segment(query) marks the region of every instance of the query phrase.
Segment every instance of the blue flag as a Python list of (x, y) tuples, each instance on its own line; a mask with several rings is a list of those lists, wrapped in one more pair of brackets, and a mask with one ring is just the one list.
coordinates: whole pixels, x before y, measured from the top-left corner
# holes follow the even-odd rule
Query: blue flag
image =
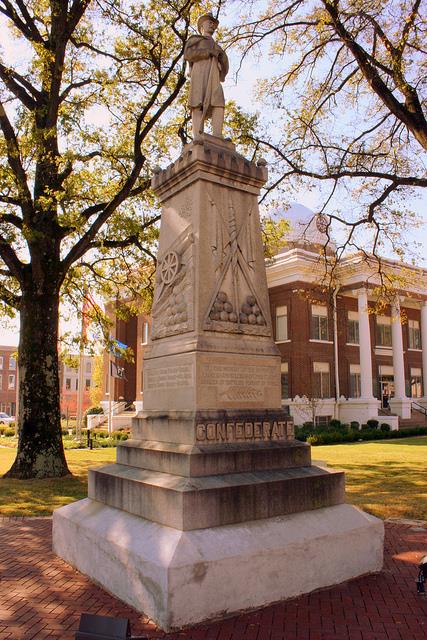
[(109, 347), (109, 352), (113, 355), (117, 357), (123, 357), (123, 353), (118, 349), (123, 350), (129, 349), (127, 348), (129, 347), (117, 339), (110, 336), (110, 341), (111, 339), (112, 343)]

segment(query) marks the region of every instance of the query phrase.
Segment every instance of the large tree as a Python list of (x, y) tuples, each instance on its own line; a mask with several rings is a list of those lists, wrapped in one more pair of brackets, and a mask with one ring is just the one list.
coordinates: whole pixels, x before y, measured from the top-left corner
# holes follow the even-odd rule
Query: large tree
[(426, 93), (427, 50), (426, 45), (427, 18), (426, 6), (419, 0), (276, 0), (267, 3), (244, 2), (246, 16), (232, 32), (232, 41), (240, 43), (245, 55), (260, 52), (264, 57), (269, 42), (273, 75), (262, 82), (260, 94), (269, 107), (275, 106), (274, 119), (258, 137), (258, 143), (264, 143), (274, 158), (275, 180), (271, 188), (295, 185), (300, 189), (305, 185), (321, 187), (324, 195), (322, 211), (329, 214), (329, 224), (334, 221), (347, 231), (340, 248), (341, 252), (350, 246), (364, 247), (368, 235), (358, 235), (358, 229), (368, 225), (373, 229), (369, 250), (376, 254), (383, 242), (388, 240), (397, 252), (401, 251), (402, 230), (406, 222), (413, 223), (408, 202), (427, 187), (425, 166), (427, 146)]
[[(122, 266), (137, 280), (142, 278), (143, 270), (136, 273), (134, 260), (141, 260), (155, 236), (152, 225), (155, 218), (149, 188), (150, 167), (157, 162), (177, 114), (176, 100), (185, 81), (183, 48), (189, 32), (190, 15), (203, 9), (197, 0), (156, 0), (132, 4), (125, 0), (0, 0), (1, 30), (9, 35), (3, 41), (6, 53), (0, 55), (0, 297), (5, 311), (18, 310), (20, 315), (19, 372), (19, 441), (16, 459), (8, 475), (21, 478), (61, 476), (68, 473), (61, 440), (58, 371), (58, 313), (60, 296), (85, 293), (89, 276), (110, 286)], [(85, 275), (86, 285), (78, 278)]]

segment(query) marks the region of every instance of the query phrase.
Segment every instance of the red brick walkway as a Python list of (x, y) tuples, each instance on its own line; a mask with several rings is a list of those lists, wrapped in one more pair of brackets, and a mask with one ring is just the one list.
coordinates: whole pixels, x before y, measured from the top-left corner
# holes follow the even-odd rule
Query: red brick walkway
[(415, 586), (416, 564), (427, 551), (427, 525), (386, 523), (385, 567), (381, 574), (354, 580), (348, 583), (219, 622), (201, 626), (166, 636), (147, 620), (91, 582), (53, 555), (51, 548), (51, 519), (0, 519), (0, 639), (21, 640), (52, 638), (73, 640), (81, 612), (86, 612), (130, 618), (134, 635), (145, 634), (150, 638), (167, 638), (171, 640), (422, 640), (427, 639), (427, 597), (417, 596)]

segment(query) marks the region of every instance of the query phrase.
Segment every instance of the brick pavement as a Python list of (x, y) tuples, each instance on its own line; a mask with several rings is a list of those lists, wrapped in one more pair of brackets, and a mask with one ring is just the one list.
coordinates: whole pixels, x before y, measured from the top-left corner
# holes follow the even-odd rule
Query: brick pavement
[(145, 634), (150, 638), (165, 638), (175, 640), (427, 640), (427, 597), (417, 596), (415, 586), (416, 566), (421, 557), (427, 553), (427, 524), (386, 522), (385, 566), (380, 574), (353, 580), (340, 586), (323, 590), (253, 612), (239, 615), (221, 622), (212, 623), (167, 635), (156, 629), (151, 622), (101, 589), (53, 555), (51, 548), (51, 518), (0, 519), (0, 640), (60, 639), (72, 640), (82, 611), (130, 618), (134, 635)]

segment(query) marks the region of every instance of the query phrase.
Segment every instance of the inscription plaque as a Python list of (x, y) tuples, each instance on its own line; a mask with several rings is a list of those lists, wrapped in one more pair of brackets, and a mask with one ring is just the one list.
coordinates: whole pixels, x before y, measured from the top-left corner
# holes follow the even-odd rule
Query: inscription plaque
[(174, 366), (152, 368), (145, 372), (145, 376), (144, 385), (147, 390), (164, 390), (192, 386), (194, 381), (192, 364), (182, 364)]
[(277, 385), (278, 375), (277, 365), (259, 363), (256, 365), (243, 363), (226, 363), (216, 358), (212, 361), (204, 363), (201, 370), (199, 383), (209, 392), (209, 388), (216, 388), (216, 396), (219, 401), (242, 406), (242, 403), (256, 405), (263, 402), (266, 397), (266, 391)]

